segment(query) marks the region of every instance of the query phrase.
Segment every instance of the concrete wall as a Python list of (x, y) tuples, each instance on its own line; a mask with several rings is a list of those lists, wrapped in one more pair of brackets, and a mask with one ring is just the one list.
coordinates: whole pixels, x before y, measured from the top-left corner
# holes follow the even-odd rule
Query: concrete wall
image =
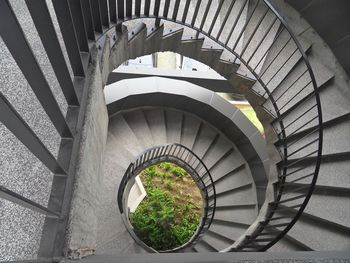
[(100, 202), (98, 193), (101, 185), (101, 180), (105, 146), (107, 137), (108, 121), (108, 116), (103, 93), (103, 85), (101, 72), (96, 52), (96, 56), (92, 58), (93, 62), (92, 69), (92, 77), (88, 86), (87, 84), (88, 92), (87, 107), (85, 115), (85, 119), (82, 132), (82, 136), (74, 188), (67, 240), (68, 256), (72, 258), (78, 258), (93, 253), (96, 247), (96, 238), (98, 222), (97, 221), (97, 213)]

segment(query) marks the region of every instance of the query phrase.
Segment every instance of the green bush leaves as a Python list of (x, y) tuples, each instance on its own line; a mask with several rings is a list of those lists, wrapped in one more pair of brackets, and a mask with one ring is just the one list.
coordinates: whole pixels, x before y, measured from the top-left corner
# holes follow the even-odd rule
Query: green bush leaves
[[(180, 246), (188, 242), (196, 231), (200, 221), (201, 215), (198, 211), (198, 206), (189, 201), (187, 195), (180, 194), (181, 192), (179, 188), (175, 183), (177, 177), (181, 178), (185, 176), (190, 177), (185, 170), (171, 163), (162, 163), (145, 169), (142, 173), (146, 182), (146, 186), (147, 196), (143, 202), (139, 205), (135, 212), (131, 215), (130, 220), (135, 230), (135, 232), (141, 240), (149, 246), (159, 251), (169, 250)], [(159, 177), (160, 181), (164, 181), (164, 187), (156, 187), (152, 179)], [(192, 210), (197, 207), (197, 211)]]

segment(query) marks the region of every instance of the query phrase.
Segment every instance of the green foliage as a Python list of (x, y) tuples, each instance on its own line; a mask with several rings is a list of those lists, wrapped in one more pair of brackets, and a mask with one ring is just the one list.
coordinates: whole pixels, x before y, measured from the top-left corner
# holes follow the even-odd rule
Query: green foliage
[[(201, 214), (200, 210), (198, 205), (193, 203), (191, 198), (186, 195), (182, 194), (178, 187), (184, 182), (178, 182), (175, 186), (176, 178), (185, 176), (189, 176), (185, 170), (171, 163), (162, 163), (149, 167), (142, 172), (142, 175), (145, 180), (147, 196), (130, 217), (130, 220), (139, 238), (149, 246), (157, 250), (162, 251), (178, 247), (188, 242), (195, 232), (200, 222)], [(155, 182), (163, 184), (162, 188), (158, 187)], [(196, 207), (198, 212), (193, 211)]]
[(172, 170), (172, 171), (176, 176), (181, 178), (185, 176), (186, 174), (187, 176), (187, 172), (182, 168), (177, 166), (174, 166)]

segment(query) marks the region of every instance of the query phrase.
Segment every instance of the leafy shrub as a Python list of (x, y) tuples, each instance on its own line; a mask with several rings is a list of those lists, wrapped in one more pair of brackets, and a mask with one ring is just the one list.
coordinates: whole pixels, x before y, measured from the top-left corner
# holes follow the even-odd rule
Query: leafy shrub
[[(188, 176), (187, 177), (191, 178), (184, 169), (173, 164), (165, 162), (147, 168), (141, 174), (141, 179), (146, 186), (147, 196), (141, 203), (133, 214), (130, 215), (131, 224), (134, 226), (135, 232), (141, 240), (149, 246), (157, 250), (162, 251), (172, 249), (180, 246), (188, 242), (197, 229), (200, 222), (201, 214), (201, 200), (198, 204), (192, 198), (188, 198), (188, 192), (194, 192), (196, 186), (193, 181), (189, 180), (178, 182), (176, 178)], [(183, 194), (181, 188), (184, 184), (186, 188), (187, 195)]]

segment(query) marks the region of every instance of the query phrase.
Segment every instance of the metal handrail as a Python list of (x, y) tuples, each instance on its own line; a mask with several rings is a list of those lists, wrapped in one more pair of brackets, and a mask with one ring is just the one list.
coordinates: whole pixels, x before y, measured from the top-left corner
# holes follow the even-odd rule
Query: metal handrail
[[(216, 192), (214, 183), (211, 175), (208, 169), (200, 158), (186, 146), (177, 143), (173, 143), (154, 147), (146, 150), (137, 157), (128, 167), (120, 183), (118, 191), (118, 204), (121, 215), (126, 228), (136, 242), (145, 249), (150, 252), (161, 253), (179, 252), (195, 245), (210, 227), (215, 214), (216, 204)], [(173, 249), (158, 251), (144, 243), (136, 234), (133, 227), (130, 222), (127, 201), (131, 188), (135, 181), (135, 177), (140, 174), (141, 171), (150, 166), (162, 162), (172, 162), (182, 167), (190, 174), (200, 190), (204, 201), (204, 207), (201, 221), (195, 233), (187, 243)]]

